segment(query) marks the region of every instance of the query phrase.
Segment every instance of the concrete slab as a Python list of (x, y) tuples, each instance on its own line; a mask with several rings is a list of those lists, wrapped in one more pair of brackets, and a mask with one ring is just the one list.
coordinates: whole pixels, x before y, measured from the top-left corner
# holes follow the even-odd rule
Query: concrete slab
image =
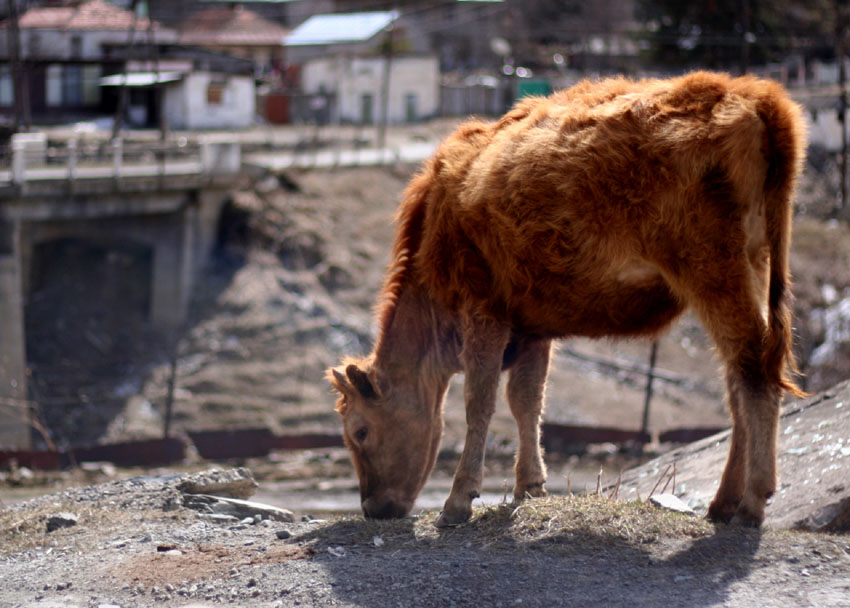
[[(765, 526), (823, 531), (850, 531), (850, 382), (845, 382), (805, 400), (792, 403), (785, 407), (780, 423), (779, 454), (780, 486), (767, 507)], [(626, 472), (621, 482), (620, 496), (626, 498), (647, 498), (651, 491), (663, 492), (665, 486), (697, 512), (703, 515), (717, 488), (728, 452), (730, 431), (726, 431), (668, 453), (642, 466)]]

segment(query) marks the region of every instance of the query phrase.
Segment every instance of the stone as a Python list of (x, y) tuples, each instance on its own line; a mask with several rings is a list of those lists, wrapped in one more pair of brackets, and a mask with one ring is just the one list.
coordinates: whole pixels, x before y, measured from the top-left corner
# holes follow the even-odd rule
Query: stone
[(695, 515), (695, 511), (674, 495), (667, 493), (662, 494), (657, 494), (650, 497), (650, 503), (660, 508), (689, 515)]
[(58, 529), (77, 525), (78, 521), (78, 517), (76, 514), (69, 512), (63, 512), (53, 515), (48, 518), (46, 526), (47, 528), (47, 532), (52, 532)]
[(258, 485), (249, 469), (241, 467), (227, 470), (213, 469), (185, 477), (176, 485), (177, 489), (185, 494), (203, 494), (238, 499), (248, 499), (255, 493)]
[[(768, 503), (764, 523), (766, 527), (836, 533), (850, 531), (850, 483), (846, 480), (850, 463), (850, 380), (809, 398), (787, 404), (780, 419), (778, 452), (779, 484), (774, 495)], [(627, 500), (648, 496), (654, 486), (661, 487), (668, 481), (660, 478), (666, 473), (672, 477), (675, 464), (676, 493), (685, 503), (703, 506), (696, 511), (701, 515), (714, 496), (728, 455), (730, 431), (726, 431), (669, 452), (641, 466), (624, 472), (618, 494)]]
[(226, 497), (198, 494), (184, 496), (184, 506), (191, 509), (213, 514), (228, 515), (243, 520), (250, 518), (249, 524), (256, 524), (255, 516), (260, 515), (264, 519), (290, 523), (295, 520), (294, 514), (288, 510), (279, 508), (266, 504)]

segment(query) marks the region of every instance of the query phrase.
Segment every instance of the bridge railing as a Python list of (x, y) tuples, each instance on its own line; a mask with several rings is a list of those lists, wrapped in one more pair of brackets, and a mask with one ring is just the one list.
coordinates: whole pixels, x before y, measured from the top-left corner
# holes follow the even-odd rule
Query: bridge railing
[(122, 179), (172, 175), (219, 176), (238, 173), (241, 169), (241, 148), (238, 141), (219, 135), (202, 135), (196, 138), (179, 137), (169, 140), (135, 140), (120, 138), (112, 140), (71, 139), (57, 143), (49, 143), (44, 133), (20, 133), (13, 135), (9, 145), (0, 150), (0, 184), (5, 183), (23, 187), (28, 182), (40, 180)]

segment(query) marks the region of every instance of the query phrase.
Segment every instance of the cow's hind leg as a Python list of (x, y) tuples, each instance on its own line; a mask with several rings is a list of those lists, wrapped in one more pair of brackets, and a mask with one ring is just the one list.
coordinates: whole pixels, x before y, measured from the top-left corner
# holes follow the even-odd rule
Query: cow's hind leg
[(727, 399), (733, 423), (728, 457), (718, 490), (708, 510), (707, 516), (709, 520), (722, 523), (729, 523), (737, 510), (744, 492), (746, 481), (746, 469), (747, 435), (744, 419), (741, 414), (741, 400), (734, 383), (727, 373)]
[(528, 496), (537, 497), (545, 495), (546, 470), (540, 445), (540, 425), (544, 404), (544, 389), (548, 372), (551, 347), (551, 339), (522, 339), (518, 341), (516, 360), (510, 369), (507, 387), (507, 397), (510, 408), (518, 426), (519, 444), (515, 467), (516, 480), (514, 490), (514, 498), (518, 501)]
[(701, 311), (709, 332), (713, 337), (726, 364), (729, 406), (732, 413), (733, 427), (729, 456), (720, 486), (709, 510), (709, 518), (757, 527), (763, 521), (766, 502), (775, 490), (777, 482), (776, 449), (780, 403), (782, 394), (781, 388), (770, 384), (764, 368), (763, 357), (767, 326), (751, 291), (742, 290), (737, 297), (716, 297), (710, 307)]
[(482, 482), (486, 439), (490, 421), (495, 410), (496, 398), (504, 351), (509, 339), (509, 330), (494, 323), (482, 320), (473, 320), (464, 329), (462, 359), (464, 365), (465, 379), (464, 386), (466, 406), (467, 430), (464, 447), (454, 478), (451, 492), (435, 525), (439, 528), (463, 523), (470, 518), (472, 511), (472, 501), (479, 496)]

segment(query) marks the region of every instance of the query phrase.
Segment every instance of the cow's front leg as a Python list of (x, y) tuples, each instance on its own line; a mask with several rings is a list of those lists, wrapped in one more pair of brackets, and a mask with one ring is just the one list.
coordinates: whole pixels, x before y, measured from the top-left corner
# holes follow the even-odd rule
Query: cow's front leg
[(476, 320), (468, 324), (464, 331), (464, 343), (462, 357), (465, 373), (465, 391), (467, 431), (464, 447), (454, 478), (452, 489), (441, 514), (435, 525), (441, 527), (456, 525), (466, 522), (472, 514), (472, 501), (480, 495), (487, 433), (495, 406), (503, 354), (509, 338), (509, 330), (492, 322)]
[(518, 427), (519, 441), (515, 469), (516, 480), (514, 490), (514, 499), (519, 501), (529, 496), (536, 497), (545, 496), (546, 469), (543, 460), (540, 442), (540, 426), (544, 403), (545, 382), (548, 374), (551, 345), (551, 339), (520, 339), (517, 346), (518, 352), (516, 360), (510, 369), (507, 387), (507, 396), (509, 405)]

